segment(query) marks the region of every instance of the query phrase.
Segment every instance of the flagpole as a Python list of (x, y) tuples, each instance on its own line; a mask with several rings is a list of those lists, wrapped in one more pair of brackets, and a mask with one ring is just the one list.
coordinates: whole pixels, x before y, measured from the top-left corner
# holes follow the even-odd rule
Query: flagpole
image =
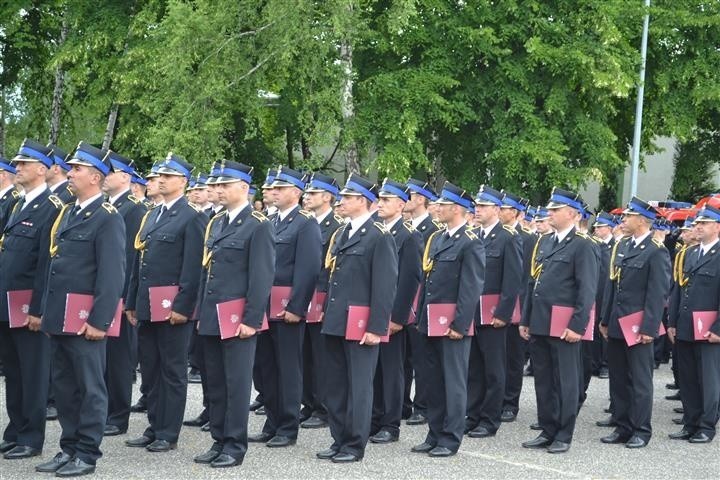
[(639, 81), (637, 93), (634, 132), (632, 149), (630, 190), (631, 196), (637, 196), (637, 188), (639, 165), (640, 149), (642, 126), (642, 120), (646, 63), (647, 53), (647, 47), (649, 24), (649, 14), (650, 0), (645, 0), (645, 6), (646, 12), (644, 17), (641, 47), (641, 63), (639, 75)]

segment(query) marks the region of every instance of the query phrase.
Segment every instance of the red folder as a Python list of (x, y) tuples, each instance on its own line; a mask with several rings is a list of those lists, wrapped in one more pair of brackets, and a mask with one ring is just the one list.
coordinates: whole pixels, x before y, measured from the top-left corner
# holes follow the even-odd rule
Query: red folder
[(496, 309), (500, 299), (500, 294), (489, 294), (485, 295), (481, 295), (479, 303), (480, 305), (480, 325), (492, 325), (492, 320), (494, 316), (495, 309)]
[(173, 302), (179, 291), (179, 286), (157, 286), (149, 288), (150, 314), (151, 318), (151, 322), (161, 322), (166, 321), (171, 312)]
[[(221, 340), (235, 337), (238, 327), (242, 322), (244, 317), (245, 299), (242, 298), (219, 303), (216, 306)], [(264, 315), (262, 325), (256, 332), (260, 332), (268, 329), (267, 315)]]
[(321, 322), (321, 316), (323, 312), (323, 306), (327, 295), (325, 292), (321, 292), (315, 291), (310, 303), (306, 317), (306, 323), (317, 323)]
[(32, 290), (7, 291), (9, 326), (11, 328), (19, 328), (27, 326), (27, 317), (29, 313), (29, 305), (32, 299)]
[(456, 308), (456, 304), (427, 304), (428, 330), (428, 337), (441, 337), (445, 335), (450, 325), (454, 321)]
[[(65, 314), (63, 328), (63, 333), (77, 334), (86, 322), (92, 309), (94, 297), (88, 294), (82, 294), (68, 293), (66, 299)], [(105, 334), (108, 336), (118, 336), (110, 334), (110, 330), (116, 325), (117, 333), (119, 335), (120, 322), (122, 309), (122, 299), (120, 299), (110, 326)]]
[(695, 341), (707, 341), (706, 334), (718, 318), (718, 311), (693, 311), (692, 314), (694, 337)]
[(270, 312), (269, 319), (272, 321), (282, 321), (285, 320), (277, 317), (279, 313), (285, 310), (290, 300), (292, 287), (288, 286), (273, 286), (271, 290), (270, 301)]
[(418, 305), (421, 287), (419, 286), (411, 306), (407, 323), (407, 325), (411, 325), (417, 323), (417, 317)]
[(124, 303), (122, 299), (120, 299), (117, 308), (110, 326), (106, 332), (106, 337), (119, 337), (122, 321), (122, 313), (124, 309)]
[[(644, 311), (641, 311), (621, 317), (619, 317), (618, 320), (623, 335), (628, 346), (633, 346), (639, 343), (637, 340), (638, 335), (639, 335), (644, 315)], [(658, 334), (658, 336), (666, 335), (666, 331), (664, 325), (660, 323)]]
[[(370, 311), (370, 307), (364, 306), (349, 305), (348, 312), (345, 339), (351, 341), (361, 341), (366, 331), (369, 321)], [(388, 333), (381, 337), (381, 342), (385, 343), (389, 342), (389, 330)]]
[[(553, 305), (551, 310), (550, 329), (549, 335), (555, 337), (560, 338), (569, 324), (574, 312), (574, 307)], [(592, 341), (594, 337), (593, 333), (594, 325), (594, 318), (589, 318), (585, 333), (582, 337), (582, 340), (588, 341)]]
[(520, 303), (520, 299), (519, 295), (516, 301), (515, 306), (512, 315), (511, 320), (511, 324), (518, 325), (519, 325), (521, 318), (522, 311)]

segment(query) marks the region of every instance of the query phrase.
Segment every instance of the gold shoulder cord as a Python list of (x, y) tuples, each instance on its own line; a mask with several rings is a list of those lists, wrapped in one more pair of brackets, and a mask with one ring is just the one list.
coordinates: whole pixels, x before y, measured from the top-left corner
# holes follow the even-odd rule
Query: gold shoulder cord
[(335, 269), (336, 256), (332, 256), (331, 252), (335, 243), (336, 236), (340, 230), (344, 230), (347, 226), (343, 226), (336, 229), (331, 236), (329, 242), (324, 264), (326, 269), (330, 269), (331, 276)]
[(620, 278), (621, 272), (621, 267), (615, 267), (615, 261), (617, 250), (619, 245), (622, 240), (616, 242), (613, 247), (610, 258), (609, 273), (609, 277), (612, 282)]
[(207, 247), (207, 242), (209, 238), (212, 226), (215, 220), (220, 217), (223, 217), (226, 213), (223, 215), (217, 215), (212, 218), (208, 223), (206, 227), (203, 244), (203, 254), (202, 265), (205, 269), (209, 267), (212, 256), (212, 252)]
[(136, 234), (134, 244), (134, 248), (139, 251), (143, 251), (147, 245), (140, 240), (140, 236), (143, 230), (147, 220), (152, 210), (148, 210), (142, 219), (137, 233)]
[(530, 274), (533, 279), (537, 280), (542, 270), (543, 266), (541, 263), (539, 266), (536, 262), (536, 257), (540, 242), (543, 237), (541, 236), (537, 240), (532, 253), (531, 260), (531, 269)]
[(687, 246), (683, 246), (676, 256), (673, 274), (673, 279), (677, 282), (680, 287), (685, 287), (689, 281), (689, 277), (684, 277), (683, 273), (684, 267), (684, 262), (685, 258), (688, 248)]
[(50, 246), (49, 250), (51, 258), (57, 254), (58, 248), (55, 241), (56, 235), (62, 220), (67, 209), (69, 205), (65, 204), (61, 209), (52, 226), (50, 234)]
[(433, 261), (429, 259), (429, 254), (431, 245), (433, 239), (437, 234), (442, 232), (441, 230), (437, 230), (432, 233), (427, 242), (424, 251), (422, 261), (422, 266), (423, 270), (427, 275), (432, 270), (433, 266)]

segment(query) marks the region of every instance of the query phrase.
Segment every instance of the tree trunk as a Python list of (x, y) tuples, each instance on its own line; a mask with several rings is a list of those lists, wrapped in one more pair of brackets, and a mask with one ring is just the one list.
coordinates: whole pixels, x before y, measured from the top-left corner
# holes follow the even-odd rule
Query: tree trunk
[(308, 145), (307, 140), (304, 135), (301, 135), (300, 141), (301, 145), (301, 149), (303, 160), (308, 161), (311, 157), (312, 155), (309, 144)]
[(0, 156), (5, 157), (5, 141), (6, 137), (5, 122), (5, 112), (6, 108), (5, 97), (5, 91), (4, 87), (0, 87)]
[(114, 135), (117, 118), (119, 110), (119, 103), (113, 103), (109, 114), (106, 129), (103, 140), (102, 149), (109, 149), (113, 139)]
[[(55, 73), (55, 81), (53, 93), (51, 112), (51, 120), (49, 142), (55, 145), (58, 141), (60, 127), (62, 104), (62, 100), (64, 87), (65, 73), (62, 65), (57, 65)], [(58, 46), (58, 50), (62, 47), (67, 37), (69, 28), (66, 13), (63, 17)]]
[(291, 131), (290, 127), (286, 127), (286, 144), (287, 164), (289, 168), (294, 168), (293, 155), (293, 144)]
[(442, 167), (442, 160), (440, 155), (436, 148), (439, 139), (437, 133), (433, 131), (431, 135), (431, 140), (426, 149), (426, 154), (431, 162), (431, 167), (428, 176), (428, 182), (432, 185), (435, 190), (439, 192), (446, 179)]
[[(340, 62), (343, 75), (343, 79), (341, 97), (341, 110), (343, 122), (343, 130), (346, 135), (355, 118), (353, 92), (353, 47), (350, 38), (345, 38), (341, 41), (340, 50)], [(346, 139), (345, 147), (345, 170), (346, 178), (351, 173), (355, 173), (360, 171), (360, 166), (357, 145), (354, 139)], [(353, 6), (349, 1), (347, 8), (349, 15), (352, 15)]]

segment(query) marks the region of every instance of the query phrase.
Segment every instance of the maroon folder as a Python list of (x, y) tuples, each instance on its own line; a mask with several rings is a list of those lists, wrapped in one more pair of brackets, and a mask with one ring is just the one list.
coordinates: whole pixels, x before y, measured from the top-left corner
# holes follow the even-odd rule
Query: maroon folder
[[(216, 307), (221, 340), (235, 337), (237, 332), (238, 326), (243, 323), (244, 315), (244, 311), (246, 300), (243, 298), (218, 303)], [(256, 332), (260, 332), (268, 329), (267, 316), (264, 314), (262, 326)]]
[[(633, 346), (639, 343), (637, 340), (638, 335), (639, 335), (644, 315), (644, 311), (640, 311), (622, 317), (618, 317), (618, 321), (623, 335), (628, 346)], [(664, 326), (661, 322), (659, 326), (658, 336), (666, 335), (666, 331)]]
[(511, 324), (518, 325), (519, 325), (521, 318), (522, 311), (520, 303), (520, 297), (518, 296), (516, 300), (511, 320)]
[(708, 341), (705, 336), (718, 317), (718, 311), (693, 311), (692, 314), (694, 337), (695, 341)]
[(325, 292), (321, 292), (315, 291), (310, 303), (307, 315), (306, 316), (306, 323), (317, 323), (321, 322), (323, 310), (323, 306), (327, 295)]
[(273, 286), (271, 290), (270, 301), (270, 313), (269, 317), (270, 321), (283, 321), (284, 319), (278, 317), (279, 313), (285, 310), (290, 300), (292, 287), (288, 286)]
[(428, 337), (441, 337), (445, 335), (449, 327), (452, 323), (454, 321), (456, 309), (456, 304), (446, 304), (427, 304), (428, 330)]
[[(66, 296), (65, 314), (63, 328), (63, 333), (77, 334), (87, 321), (93, 306), (94, 295), (69, 293)], [(122, 299), (120, 299), (110, 326), (105, 334), (108, 336), (115, 336), (119, 335), (122, 307)], [(113, 329), (113, 325), (116, 325), (117, 335), (110, 335), (110, 330)]]
[(29, 306), (32, 299), (32, 290), (17, 290), (7, 292), (9, 327), (12, 328), (19, 328), (27, 326), (27, 319), (29, 312)]
[[(370, 315), (370, 307), (366, 306), (349, 305), (348, 312), (345, 339), (351, 341), (361, 341), (366, 331)], [(381, 342), (385, 343), (389, 342), (389, 332), (385, 335), (381, 337)]]
[(117, 308), (110, 326), (106, 332), (106, 337), (119, 337), (121, 327), (122, 323), (122, 313), (124, 309), (124, 304), (123, 299), (120, 299)]
[[(553, 305), (551, 310), (550, 329), (549, 335), (555, 337), (560, 338), (569, 324), (574, 312), (574, 307), (563, 306), (557, 305)], [(589, 318), (585, 333), (582, 337), (582, 340), (588, 341), (592, 341), (594, 337), (593, 332), (594, 326), (594, 322), (592, 318)]]
[(173, 302), (179, 291), (179, 286), (173, 285), (175, 286), (157, 286), (149, 288), (150, 314), (151, 318), (151, 322), (162, 322), (167, 320), (171, 312)]
[(492, 325), (492, 320), (494, 316), (494, 313), (499, 303), (500, 298), (500, 294), (489, 294), (485, 295), (481, 295), (479, 300), (480, 310), (480, 325)]

